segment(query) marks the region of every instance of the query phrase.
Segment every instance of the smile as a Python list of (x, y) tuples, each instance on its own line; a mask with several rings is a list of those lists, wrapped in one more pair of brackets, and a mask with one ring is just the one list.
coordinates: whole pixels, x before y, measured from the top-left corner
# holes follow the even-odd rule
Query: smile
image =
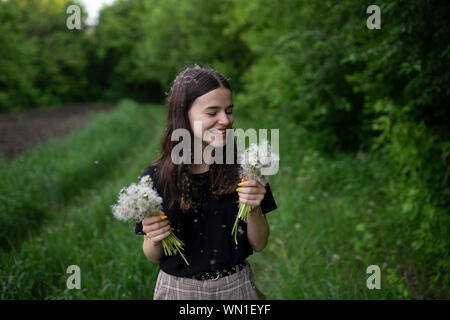
[(224, 130), (209, 130), (213, 133), (216, 134), (225, 135), (226, 133), (226, 131)]

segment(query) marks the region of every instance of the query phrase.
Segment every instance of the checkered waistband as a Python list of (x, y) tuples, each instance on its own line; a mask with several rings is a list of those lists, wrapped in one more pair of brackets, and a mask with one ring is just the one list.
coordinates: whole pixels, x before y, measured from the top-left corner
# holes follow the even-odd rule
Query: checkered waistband
[(217, 280), (220, 278), (231, 275), (235, 273), (236, 273), (238, 269), (239, 271), (243, 269), (247, 266), (247, 261), (244, 261), (244, 262), (229, 268), (222, 269), (208, 272), (204, 272), (193, 275), (188, 277), (189, 278), (197, 280)]

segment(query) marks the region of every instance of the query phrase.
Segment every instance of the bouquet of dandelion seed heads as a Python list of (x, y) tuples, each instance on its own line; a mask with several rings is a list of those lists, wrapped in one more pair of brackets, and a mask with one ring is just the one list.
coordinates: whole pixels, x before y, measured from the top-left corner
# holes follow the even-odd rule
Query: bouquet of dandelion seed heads
[[(268, 175), (263, 174), (262, 170), (266, 168), (270, 168), (271, 166), (279, 161), (279, 156), (271, 151), (270, 144), (265, 139), (258, 145), (253, 143), (244, 151), (238, 153), (238, 160), (241, 165), (241, 176), (245, 177), (249, 180), (256, 180), (264, 186), (268, 183)], [(234, 237), (235, 242), (237, 245), (237, 233), (238, 221), (241, 220), (246, 222), (248, 219), (248, 215), (252, 208), (251, 206), (240, 202), (239, 205), (239, 210), (232, 230), (232, 234)]]
[[(145, 175), (140, 181), (139, 184), (132, 183), (128, 188), (123, 188), (120, 190), (118, 203), (112, 206), (111, 206), (114, 216), (118, 219), (124, 221), (134, 220), (138, 222), (149, 216), (158, 216), (162, 208), (162, 199), (153, 187), (153, 183), (149, 175)], [(161, 241), (165, 254), (170, 256), (179, 252), (186, 264), (189, 265), (182, 252), (184, 244), (176, 235), (171, 232), (169, 236)], [(170, 231), (174, 230), (171, 227)]]

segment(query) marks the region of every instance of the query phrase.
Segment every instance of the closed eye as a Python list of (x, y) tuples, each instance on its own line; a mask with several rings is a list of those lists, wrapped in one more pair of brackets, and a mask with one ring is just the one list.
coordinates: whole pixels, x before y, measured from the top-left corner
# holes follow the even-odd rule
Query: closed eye
[[(217, 115), (217, 113), (207, 113), (208, 115), (212, 117)], [(233, 113), (232, 110), (227, 111), (225, 113), (229, 115), (231, 115)]]

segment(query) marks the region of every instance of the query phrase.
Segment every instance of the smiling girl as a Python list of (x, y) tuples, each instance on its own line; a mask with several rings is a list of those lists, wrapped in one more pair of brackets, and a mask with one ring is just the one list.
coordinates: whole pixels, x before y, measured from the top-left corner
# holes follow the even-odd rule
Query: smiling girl
[[(277, 208), (269, 184), (264, 186), (254, 180), (240, 179), (236, 148), (226, 148), (227, 141), (231, 138), (225, 129), (232, 129), (234, 119), (233, 114), (232, 89), (227, 79), (214, 69), (197, 67), (188, 68), (179, 73), (174, 80), (167, 100), (168, 114), (161, 152), (157, 159), (148, 165), (140, 177), (150, 174), (156, 189), (163, 199), (163, 211), (158, 217), (149, 217), (136, 224), (135, 233), (144, 236), (143, 251), (149, 261), (161, 264), (154, 292), (154, 299), (184, 299), (188, 300), (225, 299), (259, 299), (258, 291), (255, 287), (252, 269), (246, 258), (255, 251), (259, 252), (265, 248), (269, 234), (269, 227), (265, 214)], [(194, 154), (188, 155), (192, 161), (175, 165), (171, 156), (172, 150), (178, 142), (172, 140), (172, 133), (177, 129), (187, 129), (190, 133), (191, 145), (201, 144), (203, 150), (208, 147), (213, 149), (212, 155), (221, 151), (225, 160), (227, 151), (233, 153), (234, 162), (212, 163), (202, 157), (200, 162), (194, 160)], [(162, 247), (161, 241), (170, 235), (170, 228), (184, 244), (184, 255), (189, 262), (189, 267), (179, 255), (165, 256)], [(239, 221), (238, 244), (235, 244), (231, 231), (238, 212), (238, 201), (251, 205), (253, 209), (249, 215), (247, 223)]]

